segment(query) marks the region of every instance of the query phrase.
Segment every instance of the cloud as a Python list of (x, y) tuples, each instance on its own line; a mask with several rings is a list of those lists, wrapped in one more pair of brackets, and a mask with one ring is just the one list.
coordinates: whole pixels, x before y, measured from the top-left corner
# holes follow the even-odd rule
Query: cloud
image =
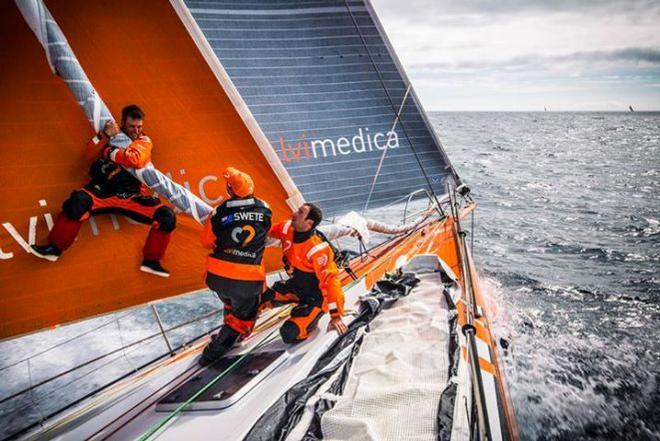
[(563, 56), (553, 57), (558, 61), (582, 60), (587, 61), (617, 61), (621, 60), (639, 62), (646, 62), (654, 64), (660, 64), (660, 50), (655, 48), (628, 48), (619, 50), (607, 51), (579, 52)]
[(644, 63), (652, 65), (660, 65), (660, 49), (652, 48), (626, 48), (608, 51), (581, 51), (559, 55), (531, 54), (513, 57), (505, 60), (478, 60), (460, 61), (455, 63), (443, 62), (415, 63), (409, 66), (411, 70), (426, 71), (442, 71), (460, 69), (476, 70), (487, 69), (528, 68), (561, 63), (587, 63), (610, 62), (621, 62)]
[(544, 107), (571, 109), (588, 108), (608, 108), (610, 102), (629, 102), (636, 108), (660, 108), (660, 98), (657, 85), (660, 80), (660, 1), (655, 0), (416, 0), (409, 2), (398, 0), (371, 0), (394, 47), (426, 106), (432, 109), (526, 109)]
[(454, 17), (465, 17), (465, 22), (455, 22), (456, 24), (467, 25), (481, 23), (476, 17), (494, 17), (506, 14), (573, 13), (596, 15), (622, 14), (632, 17), (641, 17), (660, 12), (660, 3), (656, 0), (499, 0), (464, 0), (460, 1), (450, 0), (417, 0), (413, 3), (405, 2), (398, 0), (372, 0), (378, 10), (394, 11), (400, 18), (427, 21), (450, 19)]

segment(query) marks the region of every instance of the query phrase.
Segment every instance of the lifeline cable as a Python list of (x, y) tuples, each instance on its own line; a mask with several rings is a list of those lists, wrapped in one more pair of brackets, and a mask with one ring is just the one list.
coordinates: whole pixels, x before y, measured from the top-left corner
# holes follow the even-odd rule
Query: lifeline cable
[(254, 350), (258, 349), (270, 340), (276, 331), (279, 331), (279, 327), (274, 329), (253, 347), (248, 351), (242, 355), (234, 362), (217, 376), (197, 392), (190, 398), (180, 405), (165, 418), (150, 429), (138, 438), (138, 441), (146, 441), (162, 429), (187, 406), (217, 382), (232, 371), (246, 359), (248, 355), (252, 354)]
[[(396, 111), (396, 107), (392, 98), (385, 84), (385, 82), (369, 50), (368, 45), (352, 12), (348, 4), (348, 0), (344, 0), (344, 3), (359, 36), (364, 46), (370, 61), (377, 75), (393, 111)], [(435, 200), (437, 206), (440, 207), (440, 203), (432, 186), (431, 182), (411, 141), (406, 129), (403, 121), (401, 119), (401, 127), (419, 166), (426, 182)], [(448, 165), (453, 169), (446, 158), (445, 159)], [(411, 88), (413, 86), (409, 83)]]
[[(125, 346), (123, 346), (88, 360), (74, 367), (58, 373), (28, 388), (21, 390), (1, 399), (0, 404), (28, 392), (33, 388), (36, 388), (62, 377), (86, 366), (91, 365), (107, 357), (143, 343), (154, 338), (162, 335), (161, 331), (136, 340)], [(202, 316), (175, 326), (166, 330), (166, 332), (175, 330), (187, 325), (219, 313), (222, 310), (216, 310)], [(116, 322), (129, 314), (125, 314), (112, 320), (97, 328), (91, 330), (65, 342), (69, 342), (79, 337), (84, 336), (107, 325)], [(80, 377), (79, 376), (68, 385), (74, 382), (110, 363), (106, 364), (94, 369)], [(29, 362), (29, 360), (47, 351), (44, 351), (23, 360)], [(186, 343), (174, 349), (177, 350), (189, 343)], [(54, 345), (51, 349), (56, 348), (62, 345)], [(202, 336), (197, 336), (193, 341), (197, 339)], [(151, 361), (153, 362), (160, 358), (159, 357)]]
[[(81, 365), (58, 374), (55, 376), (35, 384), (30, 381), (29, 387), (18, 392), (4, 399), (3, 402), (27, 393), (34, 394), (35, 389), (58, 378), (62, 377), (79, 369), (116, 353), (123, 352), (129, 347), (143, 342), (160, 335), (160, 332), (144, 339), (139, 340), (128, 346), (123, 348), (119, 348), (109, 353), (87, 362)], [(124, 357), (120, 354), (119, 356), (91, 369), (83, 374), (66, 383), (60, 385), (56, 388), (42, 394), (41, 399), (46, 398), (54, 395), (67, 387), (72, 385), (94, 374), (103, 368), (109, 366)], [(12, 409), (12, 413), (18, 412), (30, 406), (30, 403), (23, 403), (19, 407)], [(132, 371), (125, 375), (132, 375), (138, 371)], [(129, 351), (129, 353), (136, 351), (137, 347)], [(63, 410), (71, 406), (68, 405), (59, 410)], [(151, 362), (138, 368), (138, 370), (151, 363)], [(28, 365), (28, 374), (32, 373)], [(98, 392), (96, 389), (93, 393)]]
[[(130, 371), (128, 374), (124, 374), (103, 386), (88, 393), (83, 396), (48, 414), (44, 420), (48, 420), (62, 411), (75, 406), (98, 393), (123, 380), (127, 377), (135, 373)], [(92, 370), (70, 382), (46, 394), (48, 396), (56, 393), (65, 387), (70, 385), (83, 378), (90, 375), (104, 367), (109, 365), (120, 358), (119, 357)], [(139, 366), (137, 371), (141, 371), (147, 367), (169, 354), (164, 354)], [(168, 330), (174, 330), (217, 313), (217, 310), (212, 313), (179, 325)], [(37, 423), (33, 423), (11, 435), (16, 436), (25, 433), (34, 427)], [(174, 349), (178, 350), (191, 344), (203, 336), (199, 335)], [(27, 403), (18, 408), (13, 409), (12, 413), (16, 412), (29, 407), (30, 403)], [(106, 357), (121, 350), (121, 348), (106, 354), (99, 359)], [(54, 426), (46, 430), (53, 430), (64, 423), (59, 422)], [(45, 381), (48, 382), (56, 378), (63, 375), (63, 372)], [(130, 344), (127, 348), (146, 340), (142, 339)], [(20, 394), (33, 391), (30, 388), (23, 390)], [(72, 369), (74, 370), (89, 364), (89, 362)], [(146, 338), (152, 338), (161, 334), (158, 333)], [(113, 324), (115, 320), (108, 322)], [(29, 363), (30, 358), (25, 360)], [(31, 372), (28, 368), (28, 374)], [(38, 384), (32, 387), (38, 387)]]
[[(10, 364), (4, 366), (0, 368), (0, 372), (17, 365), (21, 363), (27, 362), (30, 358), (34, 358), (45, 353), (58, 348), (75, 340), (88, 335), (103, 328), (112, 324), (117, 320), (130, 314), (130, 312), (126, 312), (119, 317), (118, 318), (114, 318), (100, 325), (82, 333), (62, 341), (56, 344), (45, 349), (32, 354), (27, 357), (14, 362)], [(5, 399), (1, 399), (0, 402), (1, 403), (5, 401)]]

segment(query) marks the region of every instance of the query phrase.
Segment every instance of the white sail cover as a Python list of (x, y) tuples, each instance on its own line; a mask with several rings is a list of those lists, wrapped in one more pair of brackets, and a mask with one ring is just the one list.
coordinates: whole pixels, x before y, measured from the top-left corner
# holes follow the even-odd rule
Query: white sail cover
[(422, 282), (412, 290), (410, 296), (399, 299), (391, 309), (385, 311), (373, 321), (350, 371), (345, 390), (341, 396), (329, 396), (325, 398), (335, 401), (335, 406), (323, 415), (321, 425), (325, 440), (428, 440), (438, 440), (437, 409), (440, 397), (449, 380), (449, 311), (444, 296), (437, 294), (442, 283), (440, 272), (431, 272), (417, 275)]

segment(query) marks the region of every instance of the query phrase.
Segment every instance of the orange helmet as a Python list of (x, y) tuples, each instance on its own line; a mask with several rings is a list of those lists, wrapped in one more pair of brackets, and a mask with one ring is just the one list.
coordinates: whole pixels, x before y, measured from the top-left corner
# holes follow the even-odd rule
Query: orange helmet
[(252, 178), (246, 173), (240, 171), (232, 167), (227, 167), (223, 175), (228, 185), (236, 196), (242, 198), (253, 194), (254, 190), (254, 184)]

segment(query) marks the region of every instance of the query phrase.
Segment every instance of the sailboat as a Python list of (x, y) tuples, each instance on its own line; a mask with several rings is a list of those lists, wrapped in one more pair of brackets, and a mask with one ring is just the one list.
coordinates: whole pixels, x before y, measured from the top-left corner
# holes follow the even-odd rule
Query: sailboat
[[(1, 367), (4, 383), (0, 399), (3, 439), (205, 439), (301, 439), (312, 434), (335, 438), (403, 439), (423, 433), (426, 439), (517, 440), (517, 428), (491, 323), (492, 306), (481, 292), (464, 225), (476, 205), (446, 155), (369, 1), (286, 1), (173, 0), (160, 4), (119, 0), (111, 5), (86, 1), (18, 0), (0, 4), (1, 89), (0, 126), (3, 165), (0, 249), (0, 339), (19, 345), (31, 336), (43, 339), (75, 322), (85, 330)], [(221, 365), (203, 369), (196, 362), (219, 318), (217, 310), (169, 327), (161, 317), (166, 299), (183, 299), (202, 294), (203, 250), (198, 245), (199, 225), (224, 196), (219, 174), (229, 164), (254, 176), (257, 196), (269, 202), (275, 219), (286, 219), (305, 199), (319, 204), (330, 221), (321, 227), (331, 239), (360, 240), (341, 274), (351, 332), (342, 338), (326, 330), (324, 317), (314, 338), (289, 347), (277, 339), (277, 330), (288, 312), (285, 306), (261, 316), (253, 334), (230, 352)], [(80, 148), (106, 120), (132, 101), (147, 110), (147, 132), (155, 142), (154, 163), (146, 172), (132, 171), (181, 211), (167, 260), (173, 277), (159, 280), (135, 270), (144, 229), (117, 215), (91, 219), (72, 250), (55, 264), (35, 260), (28, 248), (49, 232), (60, 201), (83, 180), (86, 165)], [(115, 313), (139, 310), (155, 331), (152, 335), (126, 340), (98, 355), (83, 343), (91, 330), (108, 333), (107, 323), (120, 325)], [(74, 360), (61, 360), (62, 367), (44, 373), (35, 364), (64, 344), (81, 345)], [(270, 282), (282, 278), (281, 254), (275, 245), (264, 256)], [(155, 338), (163, 344), (160, 352), (143, 354), (135, 364), (126, 353)], [(176, 337), (181, 327), (193, 323), (205, 329), (188, 342)], [(404, 372), (413, 358), (420, 366), (389, 382), (367, 372)], [(119, 357), (131, 368), (109, 377), (101, 372)], [(391, 225), (378, 216), (403, 206), (401, 225)], [(62, 398), (56, 406), (43, 404), (54, 389)], [(409, 401), (399, 402), (390, 390), (401, 387)], [(382, 391), (373, 397), (359, 385), (368, 383)], [(422, 208), (412, 215), (407, 207), (422, 198)], [(388, 331), (387, 322), (407, 323)]]

